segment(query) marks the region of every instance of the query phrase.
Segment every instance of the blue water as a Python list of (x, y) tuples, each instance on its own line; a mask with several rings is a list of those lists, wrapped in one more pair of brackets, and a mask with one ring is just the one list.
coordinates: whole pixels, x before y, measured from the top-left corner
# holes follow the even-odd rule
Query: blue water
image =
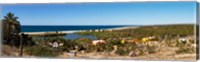
[(96, 40), (98, 38), (96, 36), (90, 35), (84, 36), (76, 34), (70, 33), (65, 36), (64, 37), (65, 39), (69, 39), (74, 40), (81, 38), (87, 38), (92, 40)]
[(115, 26), (21, 26), (21, 32), (38, 32), (51, 31), (64, 31), (77, 30), (87, 30), (100, 29), (116, 28), (119, 27), (123, 27), (126, 25), (117, 25)]

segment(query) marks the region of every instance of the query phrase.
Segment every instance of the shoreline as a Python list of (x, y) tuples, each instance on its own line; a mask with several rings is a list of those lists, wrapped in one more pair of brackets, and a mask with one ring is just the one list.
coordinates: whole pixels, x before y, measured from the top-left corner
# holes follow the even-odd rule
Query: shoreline
[(59, 33), (60, 34), (61, 33), (65, 34), (70, 33), (83, 32), (87, 32), (87, 31), (91, 32), (92, 31), (96, 32), (103, 31), (108, 31), (119, 30), (130, 29), (137, 28), (139, 27), (131, 26), (127, 26), (125, 27), (120, 27), (114, 28), (102, 29), (88, 30), (76, 30), (62, 31), (48, 31), (44, 32), (46, 31), (40, 32), (21, 32), (20, 35), (22, 33), (32, 35), (37, 35), (40, 34), (38, 35), (46, 34), (50, 34), (48, 33), (53, 34)]

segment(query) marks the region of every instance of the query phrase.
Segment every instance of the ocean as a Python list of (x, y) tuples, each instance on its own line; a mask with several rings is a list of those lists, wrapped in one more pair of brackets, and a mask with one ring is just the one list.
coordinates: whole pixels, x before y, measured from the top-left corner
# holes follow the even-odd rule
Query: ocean
[(87, 30), (102, 29), (116, 28), (120, 27), (124, 27), (127, 25), (119, 25), (109, 26), (105, 25), (99, 26), (93, 25), (95, 26), (90, 25), (92, 26), (31, 26), (25, 25), (27, 26), (22, 25), (21, 28), (21, 32), (38, 32), (53, 31), (65, 31), (80, 30)]

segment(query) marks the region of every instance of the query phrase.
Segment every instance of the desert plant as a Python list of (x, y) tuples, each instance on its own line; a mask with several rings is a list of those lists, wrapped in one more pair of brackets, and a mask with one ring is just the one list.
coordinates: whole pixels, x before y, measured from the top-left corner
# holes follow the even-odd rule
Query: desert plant
[(115, 53), (119, 55), (128, 55), (130, 51), (133, 51), (127, 48), (119, 47), (121, 48), (117, 49), (117, 51)]
[(54, 57), (58, 55), (58, 53), (54, 52), (54, 50), (50, 48), (46, 47), (36, 46), (32, 46), (34, 47), (29, 47), (25, 48), (25, 53), (30, 55), (42, 57)]
[(109, 52), (113, 51), (113, 46), (115, 45), (111, 44), (106, 44), (105, 47), (105, 51)]
[(116, 54), (121, 55), (126, 55), (126, 51), (122, 48), (119, 48), (116, 52)]
[(74, 50), (76, 45), (77, 45), (77, 43), (69, 39), (68, 39), (64, 42), (64, 46), (62, 47), (63, 51), (65, 51)]
[(180, 47), (176, 52), (177, 54), (188, 53), (194, 53), (195, 51), (195, 49), (194, 48), (186, 47)]
[(157, 49), (156, 48), (158, 47), (154, 46), (147, 46), (149, 45), (146, 46), (147, 48), (148, 53), (151, 53), (149, 54), (157, 52)]

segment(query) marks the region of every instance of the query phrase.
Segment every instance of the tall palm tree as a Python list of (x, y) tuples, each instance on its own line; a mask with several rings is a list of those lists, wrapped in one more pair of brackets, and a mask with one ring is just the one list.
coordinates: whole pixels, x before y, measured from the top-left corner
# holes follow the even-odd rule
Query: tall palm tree
[(4, 17), (3, 21), (2, 19), (3, 25), (2, 23), (3, 27), (3, 37), (5, 38), (2, 38), (6, 41), (3, 43), (9, 44), (13, 46), (18, 44), (19, 46), (19, 36), (15, 35), (18, 34), (19, 34), (21, 29), (20, 28), (20, 24), (18, 20), (17, 19), (19, 18), (12, 13), (10, 12), (5, 16)]

